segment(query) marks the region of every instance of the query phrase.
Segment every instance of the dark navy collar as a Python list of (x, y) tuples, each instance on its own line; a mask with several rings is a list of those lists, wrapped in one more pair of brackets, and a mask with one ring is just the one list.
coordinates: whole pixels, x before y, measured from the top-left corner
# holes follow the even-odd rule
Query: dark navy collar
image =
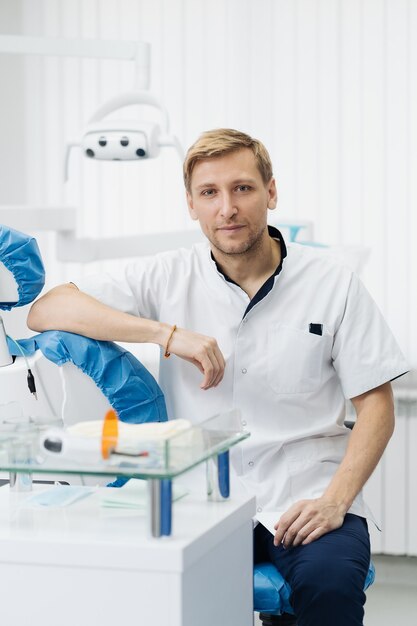
[[(246, 309), (243, 317), (245, 317), (249, 310), (264, 298), (272, 288), (275, 281), (275, 277), (279, 275), (282, 269), (284, 259), (287, 255), (287, 248), (281, 232), (275, 227), (268, 225), (268, 232), (270, 237), (277, 240), (279, 242), (281, 253), (281, 258), (279, 264), (271, 276), (267, 279), (249, 303)], [(219, 273), (222, 274), (225, 280), (240, 287), (240, 286), (223, 272), (220, 268), (211, 251), (211, 257), (214, 262)]]

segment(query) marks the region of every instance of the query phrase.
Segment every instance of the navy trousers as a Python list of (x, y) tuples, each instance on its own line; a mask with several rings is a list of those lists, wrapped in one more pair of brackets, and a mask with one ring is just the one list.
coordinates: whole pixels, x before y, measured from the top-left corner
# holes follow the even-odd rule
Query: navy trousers
[(254, 555), (255, 563), (268, 561), (273, 563), (290, 585), (292, 590), (291, 603), (297, 618), (297, 626), (363, 626), (364, 608), (366, 597), (363, 589), (370, 562), (370, 544), (367, 523), (364, 518), (351, 514), (347, 514), (342, 527), (324, 535), (310, 544), (287, 549), (273, 545), (273, 535), (259, 523), (254, 532)]

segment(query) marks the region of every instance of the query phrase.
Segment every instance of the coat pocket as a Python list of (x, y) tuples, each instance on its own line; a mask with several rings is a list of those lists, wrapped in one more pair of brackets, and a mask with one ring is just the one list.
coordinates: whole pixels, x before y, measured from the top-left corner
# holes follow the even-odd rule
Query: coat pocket
[(321, 336), (277, 323), (270, 326), (268, 345), (268, 385), (278, 394), (290, 394), (311, 393), (318, 389), (321, 383), (324, 364), (331, 347), (332, 337), (327, 335)]

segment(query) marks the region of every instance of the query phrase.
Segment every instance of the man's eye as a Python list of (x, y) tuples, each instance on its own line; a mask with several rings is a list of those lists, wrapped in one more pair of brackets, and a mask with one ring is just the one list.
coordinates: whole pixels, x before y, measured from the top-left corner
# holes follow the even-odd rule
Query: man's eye
[(239, 191), (245, 192), (250, 190), (252, 188), (248, 185), (239, 185), (236, 189)]
[(210, 196), (214, 195), (215, 191), (214, 189), (205, 189), (207, 190), (203, 190), (202, 193), (203, 196)]

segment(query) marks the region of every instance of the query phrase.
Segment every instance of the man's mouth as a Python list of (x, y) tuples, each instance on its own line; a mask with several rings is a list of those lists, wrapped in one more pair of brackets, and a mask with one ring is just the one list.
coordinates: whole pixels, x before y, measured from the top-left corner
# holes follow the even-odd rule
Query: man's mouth
[(237, 225), (233, 224), (235, 225), (229, 225), (218, 227), (217, 230), (225, 231), (230, 232), (236, 231), (241, 229), (245, 226), (241, 225)]

